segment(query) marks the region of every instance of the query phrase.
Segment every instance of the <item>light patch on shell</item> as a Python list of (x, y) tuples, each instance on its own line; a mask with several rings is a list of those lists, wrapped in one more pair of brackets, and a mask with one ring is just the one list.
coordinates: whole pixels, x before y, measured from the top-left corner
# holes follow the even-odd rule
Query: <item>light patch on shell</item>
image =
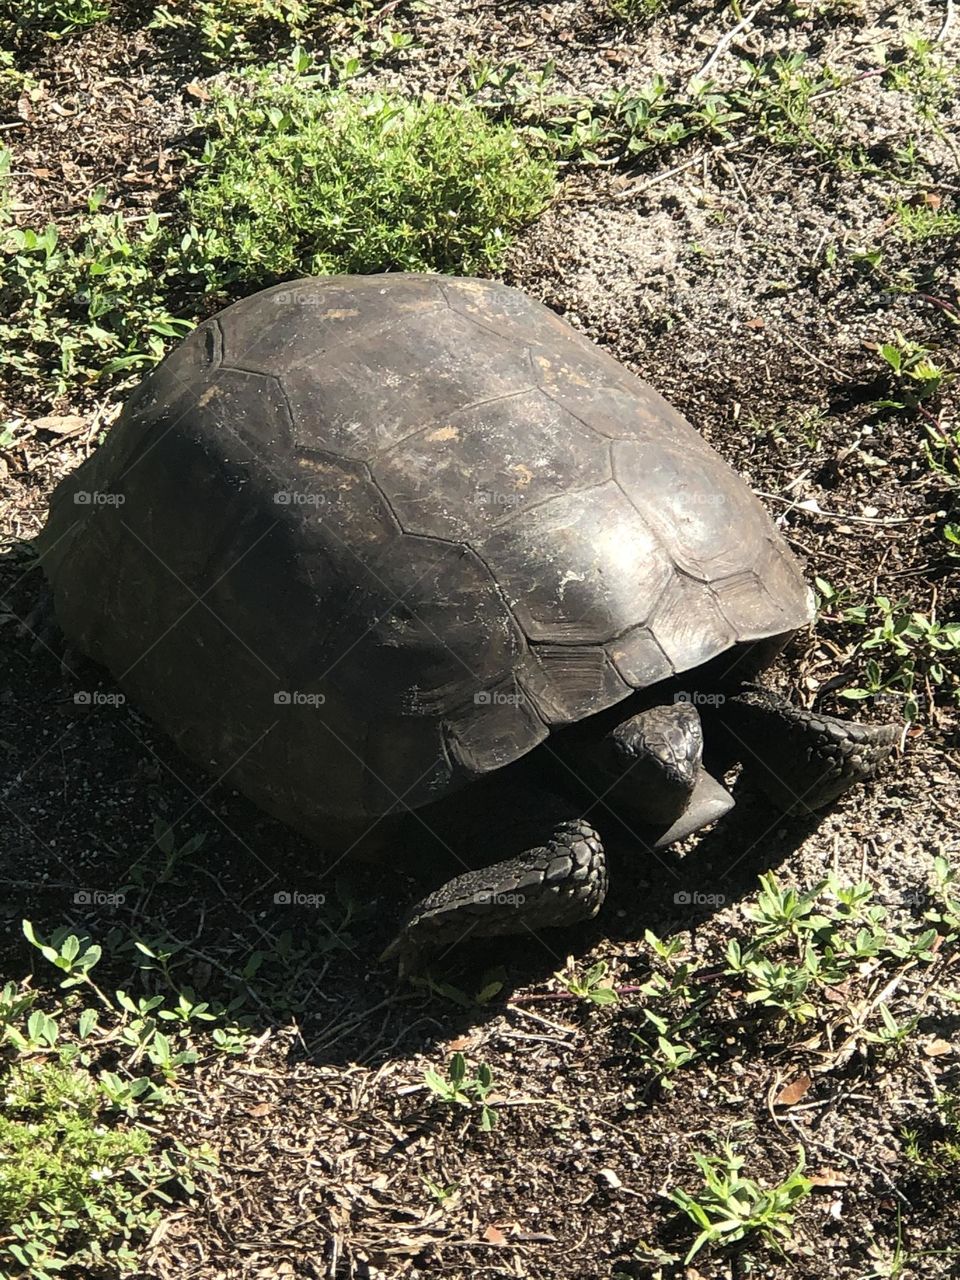
[(534, 473), (526, 466), (522, 464), (517, 464), (511, 468), (516, 475), (515, 487), (518, 489), (523, 489), (527, 488), (534, 477)]
[(320, 318), (324, 320), (338, 320), (356, 317), (360, 315), (359, 309), (351, 308), (335, 308), (323, 312)]
[(447, 426), (436, 429), (426, 435), (426, 439), (432, 442), (441, 442), (459, 439), (459, 430), (454, 426)]
[(205, 407), (215, 397), (219, 394), (219, 388), (216, 384), (212, 384), (202, 393), (198, 399), (198, 407)]
[(558, 597), (562, 602), (567, 587), (573, 583), (579, 583), (586, 580), (586, 574), (580, 574), (576, 573), (571, 570), (566, 570), (558, 584)]

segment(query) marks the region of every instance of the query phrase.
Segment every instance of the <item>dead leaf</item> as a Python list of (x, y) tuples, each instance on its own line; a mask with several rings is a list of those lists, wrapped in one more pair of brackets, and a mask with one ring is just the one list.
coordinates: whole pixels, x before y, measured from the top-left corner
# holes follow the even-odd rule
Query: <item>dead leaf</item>
[(782, 1088), (775, 1100), (775, 1105), (788, 1107), (796, 1104), (809, 1090), (813, 1082), (811, 1077), (806, 1074), (802, 1074)]
[(201, 101), (208, 101), (211, 95), (207, 89), (195, 80), (184, 86), (184, 93), (185, 93)]
[(471, 1046), (471, 1037), (464, 1036), (456, 1039), (448, 1043), (447, 1048), (449, 1052), (461, 1052), (467, 1049)]
[(922, 201), (927, 207), (933, 210), (939, 209), (942, 204), (942, 197), (938, 194), (930, 192), (923, 194)]
[(809, 1181), (815, 1186), (829, 1188), (837, 1188), (849, 1185), (849, 1179), (841, 1173), (828, 1167), (807, 1175)]
[(274, 1104), (270, 1102), (262, 1102), (247, 1109), (247, 1114), (253, 1118), (261, 1118), (270, 1114), (274, 1109)]
[(926, 1057), (937, 1057), (952, 1053), (954, 1046), (949, 1042), (942, 1039), (936, 1038), (923, 1044), (922, 1048)]
[(482, 1236), (486, 1242), (499, 1246), (506, 1245), (507, 1241), (505, 1235), (496, 1227), (492, 1225), (486, 1228)]
[(744, 322), (744, 327), (757, 331), (765, 329), (765, 322), (762, 317), (754, 317)]
[(59, 435), (71, 435), (86, 427), (86, 420), (76, 415), (48, 415), (34, 420), (31, 424), (34, 430), (40, 430)]

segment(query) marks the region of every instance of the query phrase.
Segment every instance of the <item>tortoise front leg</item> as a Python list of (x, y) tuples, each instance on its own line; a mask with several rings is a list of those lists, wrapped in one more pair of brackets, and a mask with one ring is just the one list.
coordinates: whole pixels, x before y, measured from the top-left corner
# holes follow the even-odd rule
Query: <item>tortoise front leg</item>
[(787, 813), (802, 814), (827, 807), (853, 786), (871, 778), (881, 764), (891, 756), (901, 737), (901, 727), (892, 724), (874, 725), (845, 720), (796, 707), (772, 691), (756, 686), (726, 701), (721, 716), (737, 741), (738, 757), (759, 786)]
[(409, 913), (398, 935), (383, 952), (382, 959), (450, 946), (467, 938), (519, 934), (571, 924), (595, 917), (606, 895), (608, 880), (606, 858), (599, 836), (587, 820), (575, 819), (557, 823), (545, 844), (527, 850), (514, 857), (454, 877), (418, 902)]

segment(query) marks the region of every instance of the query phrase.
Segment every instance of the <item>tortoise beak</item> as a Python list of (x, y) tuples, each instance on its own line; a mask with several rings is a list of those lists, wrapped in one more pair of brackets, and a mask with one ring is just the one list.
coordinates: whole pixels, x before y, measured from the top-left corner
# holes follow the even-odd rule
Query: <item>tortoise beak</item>
[(689, 801), (681, 814), (653, 843), (653, 848), (663, 848), (679, 841), (721, 817), (733, 807), (735, 802), (728, 790), (702, 768)]

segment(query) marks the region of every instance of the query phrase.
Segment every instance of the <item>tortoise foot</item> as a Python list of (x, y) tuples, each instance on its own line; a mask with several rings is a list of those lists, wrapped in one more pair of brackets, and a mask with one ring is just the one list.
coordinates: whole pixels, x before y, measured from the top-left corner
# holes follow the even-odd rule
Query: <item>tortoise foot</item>
[(454, 877), (414, 905), (398, 935), (383, 952), (381, 959), (404, 958), (422, 951), (449, 947), (470, 937), (485, 937), (536, 932), (539, 928), (564, 926), (596, 916), (608, 889), (606, 857), (599, 837), (589, 822), (580, 819), (558, 823), (546, 845), (533, 848), (513, 858)]
[(892, 754), (901, 739), (902, 727), (890, 724), (863, 724), (795, 707), (770, 690), (756, 686), (729, 700), (723, 711), (728, 730), (736, 737), (744, 767), (752, 773), (758, 783), (788, 814), (803, 814), (825, 808), (854, 786), (869, 779)]

